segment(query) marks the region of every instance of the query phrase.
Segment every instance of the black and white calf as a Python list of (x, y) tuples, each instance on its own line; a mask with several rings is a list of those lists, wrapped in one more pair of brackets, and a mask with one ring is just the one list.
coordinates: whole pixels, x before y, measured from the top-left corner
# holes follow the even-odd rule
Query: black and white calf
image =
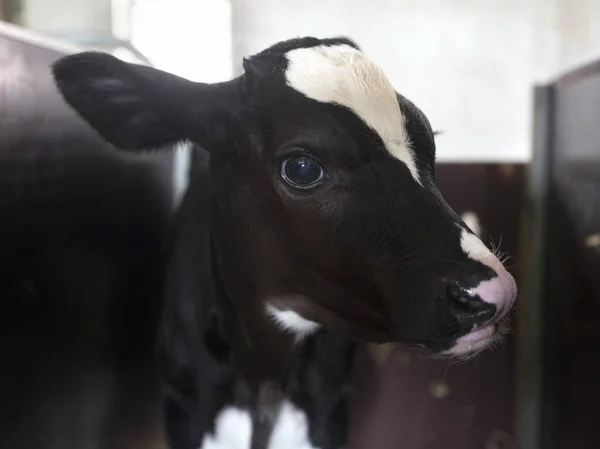
[(341, 389), (349, 374), (357, 342), (403, 342), (427, 347), (435, 353), (458, 357), (482, 350), (498, 338), (498, 326), (512, 306), (516, 293), (515, 281), (492, 252), (486, 248), (443, 199), (434, 182), (435, 145), (429, 121), (417, 107), (396, 92), (382, 70), (346, 39), (301, 38), (281, 42), (243, 61), (244, 75), (220, 84), (199, 84), (150, 68), (129, 64), (103, 53), (84, 53), (63, 58), (54, 67), (55, 80), (66, 101), (109, 142), (124, 151), (169, 148), (178, 141), (191, 140), (209, 152), (208, 164), (194, 173), (173, 225), (163, 315), (159, 335), (159, 357), (165, 380), (165, 420), (172, 449), (341, 449), (347, 444), (346, 402)]

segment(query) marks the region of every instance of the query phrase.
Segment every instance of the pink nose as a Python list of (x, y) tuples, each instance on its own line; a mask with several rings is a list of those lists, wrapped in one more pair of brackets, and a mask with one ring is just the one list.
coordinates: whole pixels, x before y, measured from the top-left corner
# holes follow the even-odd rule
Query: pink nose
[(502, 267), (495, 267), (497, 276), (482, 282), (467, 292), (472, 296), (480, 298), (484, 302), (495, 305), (497, 310), (493, 320), (498, 320), (504, 317), (514, 304), (517, 293), (517, 288), (515, 280), (511, 274)]

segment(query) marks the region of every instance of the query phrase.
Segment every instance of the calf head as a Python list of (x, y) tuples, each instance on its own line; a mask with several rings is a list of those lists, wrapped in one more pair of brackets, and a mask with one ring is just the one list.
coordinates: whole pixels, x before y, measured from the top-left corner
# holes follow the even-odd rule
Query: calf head
[(124, 150), (156, 149), (188, 139), (210, 152), (211, 210), (213, 234), (227, 288), (235, 288), (241, 302), (259, 303), (261, 312), (283, 330), (301, 338), (323, 328), (371, 342), (398, 341), (423, 345), (436, 352), (457, 355), (479, 351), (495, 339), (498, 324), (506, 315), (516, 296), (516, 285), (512, 276), (443, 199), (435, 183), (435, 144), (429, 120), (412, 102), (396, 92), (382, 70), (348, 40), (303, 38), (281, 42), (243, 61), (244, 73), (231, 81), (215, 84), (199, 84), (150, 68), (126, 63), (104, 53), (84, 53), (66, 57), (53, 66), (56, 82), (66, 101), (110, 143)]

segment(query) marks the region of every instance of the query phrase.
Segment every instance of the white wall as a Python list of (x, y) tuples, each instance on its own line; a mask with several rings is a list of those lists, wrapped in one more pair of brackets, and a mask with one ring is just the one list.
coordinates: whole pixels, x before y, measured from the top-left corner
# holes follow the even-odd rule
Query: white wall
[(21, 0), (21, 25), (36, 31), (45, 33), (66, 32), (105, 33), (111, 30), (111, 7), (110, 0)]
[(231, 6), (228, 0), (138, 0), (133, 5), (131, 16), (131, 41), (139, 50), (147, 56), (156, 67), (195, 81), (206, 82), (217, 82), (232, 77), (231, 32)]
[(530, 157), (531, 95), (533, 82), (553, 75), (567, 66), (593, 56), (600, 56), (600, 1), (593, 0), (282, 0), (233, 0), (233, 56), (235, 62), (279, 40), (301, 35), (327, 36), (344, 35), (352, 38), (385, 69), (397, 90), (415, 102), (429, 117), (434, 127), (445, 132), (438, 139), (438, 158), (448, 161), (527, 161)]
[[(155, 67), (195, 81), (208, 83), (221, 81), (232, 78), (231, 5), (228, 0), (137, 0), (131, 10), (131, 23), (130, 36), (132, 44), (148, 58)], [(188, 174), (191, 161), (189, 147), (183, 146), (174, 154), (174, 201), (177, 206), (188, 184)]]

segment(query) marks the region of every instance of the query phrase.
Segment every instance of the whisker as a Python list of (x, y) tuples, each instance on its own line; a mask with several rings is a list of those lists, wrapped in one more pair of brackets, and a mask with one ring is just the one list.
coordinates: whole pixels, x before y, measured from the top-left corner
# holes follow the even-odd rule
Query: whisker
[(495, 244), (492, 236), (490, 236), (490, 244), (491, 250), (494, 255), (499, 258), (504, 255), (504, 252), (500, 250), (502, 243), (503, 236), (501, 235), (500, 234), (499, 243)]
[(442, 378), (442, 382), (444, 382), (445, 379), (449, 369), (451, 365), (451, 361), (450, 363), (448, 363), (443, 374)]
[(489, 240), (489, 244), (490, 250), (494, 253), (496, 252), (495, 245), (492, 235), (491, 237), (490, 235)]

